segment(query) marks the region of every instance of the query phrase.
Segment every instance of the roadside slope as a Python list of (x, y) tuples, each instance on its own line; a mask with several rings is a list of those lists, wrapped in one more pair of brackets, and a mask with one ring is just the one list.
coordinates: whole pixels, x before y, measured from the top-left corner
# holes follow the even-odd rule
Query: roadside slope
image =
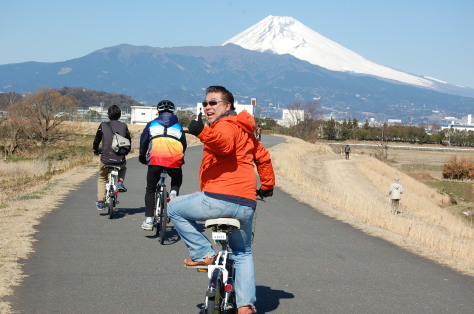
[[(351, 160), (344, 160), (342, 156), (335, 154), (327, 145), (311, 144), (298, 139), (287, 137), (288, 144), (281, 144), (271, 149), (273, 161), (278, 174), (278, 186), (299, 200), (303, 201), (327, 215), (348, 223), (370, 234), (386, 239), (392, 243), (469, 275), (474, 276), (474, 231), (464, 221), (440, 207), (449, 201), (447, 197), (440, 194), (435, 190), (368, 155), (351, 156)], [(402, 199), (403, 213), (398, 215), (389, 214), (388, 189), (394, 177), (399, 177), (405, 189)]]

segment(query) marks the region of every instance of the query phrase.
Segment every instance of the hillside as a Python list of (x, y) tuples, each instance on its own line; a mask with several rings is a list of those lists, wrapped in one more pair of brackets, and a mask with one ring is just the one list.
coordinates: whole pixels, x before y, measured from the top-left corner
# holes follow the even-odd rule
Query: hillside
[(132, 106), (142, 105), (134, 99), (127, 95), (120, 94), (101, 91), (92, 90), (83, 88), (68, 87), (64, 87), (57, 90), (63, 95), (72, 96), (77, 101), (76, 106), (80, 107), (99, 106), (102, 102), (105, 108), (106, 108), (112, 105), (117, 105), (122, 109), (128, 109)]
[[(105, 108), (106, 108), (112, 105), (117, 105), (123, 110), (129, 110), (131, 106), (139, 106), (141, 104), (129, 96), (120, 94), (75, 87), (63, 87), (58, 89), (58, 92), (63, 95), (74, 97), (76, 107), (82, 107), (99, 106), (102, 102)], [(0, 110), (6, 110), (10, 104), (21, 101), (24, 98), (21, 94), (13, 92), (9, 92), (7, 93), (0, 93)]]
[[(470, 275), (474, 275), (474, 231), (461, 217), (450, 212), (446, 208), (450, 201), (449, 197), (426, 185), (395, 168), (389, 166), (370, 156), (362, 154), (352, 154), (351, 159), (347, 160), (335, 153), (326, 145), (312, 144), (293, 138), (287, 137), (288, 143), (281, 144), (271, 149), (272, 157), (278, 177), (278, 186), (297, 199), (306, 203), (329, 216), (344, 221), (363, 231), (391, 242), (399, 246)], [(388, 197), (388, 189), (394, 177), (399, 177), (404, 190), (401, 203), (403, 214), (391, 215)]]

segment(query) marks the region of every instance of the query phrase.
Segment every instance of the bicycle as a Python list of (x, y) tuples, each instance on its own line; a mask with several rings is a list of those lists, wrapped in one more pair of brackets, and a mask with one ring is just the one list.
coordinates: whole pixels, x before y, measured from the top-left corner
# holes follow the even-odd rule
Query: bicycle
[(109, 219), (113, 219), (114, 208), (118, 203), (118, 196), (119, 192), (117, 187), (118, 179), (118, 175), (120, 168), (119, 166), (111, 165), (105, 165), (105, 168), (109, 170), (108, 177), (106, 184), (105, 205), (107, 209), (107, 214), (109, 215)]
[(240, 229), (240, 221), (234, 218), (218, 218), (216, 219), (209, 219), (205, 221), (205, 227), (212, 229), (212, 239), (221, 245), (221, 249), (217, 255), (213, 264), (206, 267), (197, 267), (198, 272), (208, 272), (209, 283), (206, 292), (205, 302), (201, 309), (201, 314), (206, 314), (225, 313), (229, 314), (237, 312), (236, 300), (234, 287), (235, 277), (235, 273), (234, 262), (230, 256), (228, 237), (230, 233), (236, 229)]
[(166, 188), (166, 184), (165, 182), (168, 175), (165, 168), (160, 175), (160, 179), (157, 184), (155, 194), (155, 198), (154, 225), (156, 228), (156, 235), (159, 239), (160, 244), (164, 244), (166, 230), (169, 219), (167, 211), (167, 204), (169, 201), (169, 193)]

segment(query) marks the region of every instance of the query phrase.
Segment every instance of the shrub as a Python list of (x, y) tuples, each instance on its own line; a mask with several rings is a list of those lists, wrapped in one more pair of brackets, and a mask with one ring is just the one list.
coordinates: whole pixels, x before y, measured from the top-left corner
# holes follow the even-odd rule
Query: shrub
[(463, 159), (459, 161), (457, 160), (456, 156), (452, 156), (449, 162), (444, 165), (443, 174), (443, 178), (447, 179), (460, 180), (474, 180), (474, 161), (466, 159)]

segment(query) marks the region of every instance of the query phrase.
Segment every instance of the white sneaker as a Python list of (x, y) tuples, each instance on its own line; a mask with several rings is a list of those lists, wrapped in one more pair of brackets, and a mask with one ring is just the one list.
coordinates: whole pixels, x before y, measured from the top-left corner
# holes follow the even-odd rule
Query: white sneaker
[(175, 190), (171, 190), (170, 194), (169, 195), (170, 200), (176, 198), (177, 196), (177, 192)]
[(149, 221), (145, 220), (142, 225), (142, 229), (144, 229), (146, 231), (153, 231), (153, 221)]

